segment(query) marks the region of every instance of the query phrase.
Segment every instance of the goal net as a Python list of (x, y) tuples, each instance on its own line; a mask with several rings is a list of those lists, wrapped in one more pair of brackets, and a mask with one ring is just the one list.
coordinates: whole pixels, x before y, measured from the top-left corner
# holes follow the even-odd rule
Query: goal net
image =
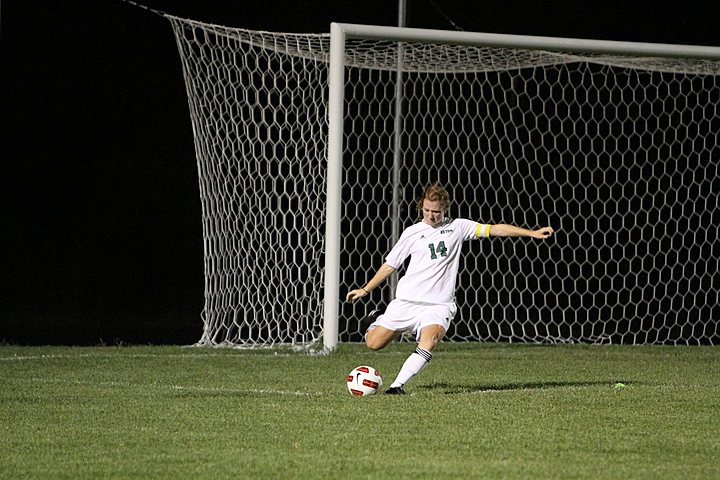
[[(486, 239), (466, 244), (457, 290), (458, 313), (446, 338), (460, 341), (712, 344), (720, 341), (718, 209), (720, 146), (720, 54), (711, 48), (652, 53), (611, 54), (600, 48), (609, 42), (566, 44), (560, 49), (482, 44), (464, 37), (456, 41), (343, 38), (340, 121), (329, 122), (330, 36), (257, 32), (204, 24), (170, 16), (182, 60), (194, 133), (202, 204), (206, 275), (203, 345), (311, 344), (323, 338), (328, 343), (362, 341), (361, 320), (393, 299), (392, 281), (361, 302), (343, 303), (345, 292), (365, 283), (381, 264), (401, 230), (419, 219), (414, 204), (425, 185), (438, 180), (452, 192), (451, 215), (491, 223), (510, 223), (529, 228), (551, 225), (558, 231), (548, 242), (523, 239)], [(341, 144), (332, 146), (327, 129), (341, 128)], [(327, 160), (334, 147), (341, 158)]]

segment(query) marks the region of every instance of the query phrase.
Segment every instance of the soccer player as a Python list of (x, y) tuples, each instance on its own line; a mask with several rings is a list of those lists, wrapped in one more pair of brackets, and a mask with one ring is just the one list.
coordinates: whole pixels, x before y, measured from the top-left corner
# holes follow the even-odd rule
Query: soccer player
[(368, 328), (365, 338), (367, 347), (373, 350), (382, 349), (406, 331), (412, 331), (417, 341), (416, 351), (408, 357), (397, 376), (385, 393), (390, 394), (405, 394), (404, 385), (424, 368), (432, 358), (432, 351), (444, 336), (457, 310), (455, 302), (455, 288), (462, 244), (467, 240), (493, 236), (508, 237), (532, 237), (538, 239), (546, 239), (554, 233), (551, 226), (530, 230), (507, 224), (484, 224), (461, 218), (455, 219), (447, 218), (446, 213), (450, 205), (449, 193), (436, 182), (425, 189), (416, 206), (422, 212), (422, 220), (404, 230), (401, 236), (371, 280), (361, 287), (348, 292), (345, 300), (352, 302), (367, 295), (404, 264), (407, 257), (411, 257), (407, 270), (397, 284), (396, 297), (382, 314)]

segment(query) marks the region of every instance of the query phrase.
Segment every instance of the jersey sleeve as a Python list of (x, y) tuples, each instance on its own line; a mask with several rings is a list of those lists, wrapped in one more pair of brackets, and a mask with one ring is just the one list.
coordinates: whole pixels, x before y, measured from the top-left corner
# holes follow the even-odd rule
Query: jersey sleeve
[(479, 238), (484, 238), (489, 237), (490, 229), (490, 225), (466, 219), (458, 219), (457, 222), (461, 225), (462, 235), (465, 240), (471, 240)]
[(401, 234), (401, 235), (397, 242), (385, 258), (386, 263), (397, 270), (402, 266), (409, 255), (411, 251), (412, 245), (409, 239), (410, 236), (407, 229)]

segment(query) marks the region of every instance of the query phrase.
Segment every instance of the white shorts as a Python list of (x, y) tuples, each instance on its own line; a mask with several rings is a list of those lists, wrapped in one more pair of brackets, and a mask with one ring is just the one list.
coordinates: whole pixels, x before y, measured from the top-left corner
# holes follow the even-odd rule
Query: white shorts
[(455, 303), (432, 304), (395, 299), (390, 303), (385, 311), (369, 328), (373, 328), (376, 326), (381, 326), (387, 329), (402, 332), (411, 331), (418, 342), (420, 339), (420, 332), (425, 326), (432, 325), (441, 325), (446, 332), (457, 311)]

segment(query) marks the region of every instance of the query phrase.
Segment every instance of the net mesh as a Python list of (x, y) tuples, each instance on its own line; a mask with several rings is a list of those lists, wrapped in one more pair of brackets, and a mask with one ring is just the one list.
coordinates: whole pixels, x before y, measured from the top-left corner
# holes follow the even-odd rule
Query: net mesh
[[(392, 247), (394, 233), (418, 220), (414, 205), (425, 184), (439, 180), (453, 193), (452, 215), (490, 223), (510, 223), (530, 228), (551, 225), (559, 232), (549, 241), (495, 238), (467, 243), (457, 287), (458, 314), (446, 338), (456, 341), (491, 341), (703, 344), (720, 342), (718, 296), (718, 199), (719, 65), (716, 61), (626, 57), (465, 46), (347, 40), (345, 58), (346, 67), (341, 240), (341, 295), (369, 279)], [(322, 336), (322, 324), (329, 36), (245, 31), (171, 17), (183, 65), (196, 144), (203, 213), (206, 282), (203, 344), (254, 345), (280, 343), (312, 343)], [(393, 290), (387, 286), (373, 293), (372, 301), (340, 304), (340, 341), (361, 341), (360, 319), (391, 301)]]

